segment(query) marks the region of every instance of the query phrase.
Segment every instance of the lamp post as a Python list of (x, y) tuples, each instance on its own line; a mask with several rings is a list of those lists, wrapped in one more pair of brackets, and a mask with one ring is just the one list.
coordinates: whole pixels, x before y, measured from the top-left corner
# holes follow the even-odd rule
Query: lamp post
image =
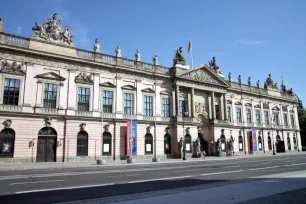
[(271, 118), (271, 129), (272, 135), (272, 139), (273, 147), (272, 145), (273, 151), (273, 155), (275, 155), (275, 147), (273, 133), (273, 126), (275, 119), (275, 117), (273, 121), (272, 120), (272, 116)]
[[(104, 120), (103, 115), (104, 114), (103, 110), (104, 112), (103, 107), (103, 101), (102, 99), (101, 108), (101, 159), (99, 160), (97, 160), (97, 164), (106, 164), (106, 160), (104, 159), (103, 158), (103, 118)], [(103, 95), (103, 90), (102, 93)]]
[(186, 143), (184, 133), (184, 119), (185, 115), (188, 115), (188, 112), (182, 112), (182, 119), (183, 133), (183, 160), (186, 160)]

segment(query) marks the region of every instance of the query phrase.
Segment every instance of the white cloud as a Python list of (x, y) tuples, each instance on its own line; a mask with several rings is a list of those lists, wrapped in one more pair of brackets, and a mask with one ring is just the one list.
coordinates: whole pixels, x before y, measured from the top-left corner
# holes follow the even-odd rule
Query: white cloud
[(258, 41), (260, 40), (255, 41), (251, 40), (236, 40), (238, 41), (234, 42), (234, 46), (243, 45), (251, 46), (254, 45), (258, 45), (263, 44), (263, 41)]

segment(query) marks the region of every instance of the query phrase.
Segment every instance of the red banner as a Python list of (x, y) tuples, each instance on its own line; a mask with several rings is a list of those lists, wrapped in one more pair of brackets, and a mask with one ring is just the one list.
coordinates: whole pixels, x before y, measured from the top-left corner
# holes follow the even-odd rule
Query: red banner
[(127, 123), (126, 138), (126, 156), (131, 156), (130, 153), (131, 153), (130, 148), (130, 136), (131, 132), (130, 134), (131, 126), (131, 121), (128, 120)]

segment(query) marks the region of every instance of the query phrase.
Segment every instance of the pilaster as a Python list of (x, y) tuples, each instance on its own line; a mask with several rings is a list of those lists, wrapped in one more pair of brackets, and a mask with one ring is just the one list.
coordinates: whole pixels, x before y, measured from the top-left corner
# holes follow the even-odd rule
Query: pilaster
[(136, 80), (136, 89), (137, 87), (136, 93), (137, 97), (136, 98), (136, 113), (139, 115), (143, 115), (143, 101), (142, 86), (142, 80)]
[(155, 108), (155, 116), (161, 116), (161, 99), (160, 95), (161, 87), (161, 82), (155, 82), (155, 104), (153, 105)]
[(215, 119), (216, 119), (216, 115), (215, 104), (215, 96), (214, 92), (211, 92), (212, 107), (212, 118)]
[(123, 110), (123, 97), (122, 86), (123, 84), (122, 77), (117, 76), (116, 79), (116, 113), (121, 113), (123, 112), (122, 108)]
[(99, 91), (100, 75), (98, 74), (94, 74), (94, 78), (93, 93), (93, 111), (99, 111), (99, 100), (100, 102), (99, 98), (100, 96)]
[(43, 107), (42, 100), (43, 84), (41, 81), (37, 81), (37, 89), (36, 102), (35, 107)]
[(76, 92), (75, 75), (75, 70), (69, 70), (69, 92), (67, 94), (68, 105), (68, 109), (75, 110), (76, 106), (75, 108), (76, 102)]
[(191, 88), (191, 117), (195, 117), (195, 110), (194, 95), (194, 88)]

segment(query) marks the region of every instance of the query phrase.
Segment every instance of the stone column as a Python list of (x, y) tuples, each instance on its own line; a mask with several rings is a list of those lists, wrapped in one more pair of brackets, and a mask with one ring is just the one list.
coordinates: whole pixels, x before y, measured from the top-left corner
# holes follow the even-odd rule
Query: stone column
[(76, 108), (75, 105), (76, 107), (76, 93), (77, 89), (76, 91), (75, 75), (75, 70), (69, 70), (69, 93), (67, 95), (68, 105), (68, 109), (73, 110), (77, 109)]
[(115, 102), (116, 108), (116, 113), (123, 113), (123, 97), (122, 86), (123, 84), (122, 77), (117, 76), (116, 79), (116, 98)]
[(191, 117), (195, 117), (195, 109), (194, 94), (194, 88), (191, 88)]
[(221, 116), (221, 120), (225, 120), (225, 115), (227, 114), (223, 111), (225, 110), (226, 112), (226, 107), (225, 109), (224, 104), (227, 104), (225, 103), (225, 99), (224, 95), (226, 94), (222, 94), (220, 98), (220, 106)]
[(36, 102), (35, 107), (43, 107), (42, 97), (43, 91), (43, 84), (39, 79), (37, 82), (37, 89)]
[(212, 119), (212, 99), (209, 95), (208, 100), (209, 114), (209, 119)]
[(192, 104), (191, 99), (191, 95), (189, 92), (188, 94), (187, 97), (188, 95), (187, 101), (188, 99), (187, 105), (188, 103), (188, 117), (192, 117), (192, 113), (191, 109), (192, 105), (191, 102)]
[(236, 107), (235, 102), (233, 97), (231, 97), (232, 106), (231, 107), (231, 111), (232, 121), (236, 121), (237, 123), (236, 118)]
[(215, 119), (216, 119), (216, 115), (215, 104), (215, 97), (214, 92), (211, 92), (212, 107), (212, 118)]
[(227, 105), (226, 94), (221, 95), (223, 96), (223, 108), (224, 116), (223, 120), (227, 120), (228, 119), (227, 112)]
[(136, 114), (139, 115), (143, 115), (143, 102), (142, 87), (142, 80), (136, 80), (137, 84), (136, 89), (137, 87), (136, 93), (137, 97), (136, 98)]
[(175, 92), (176, 100), (176, 116), (179, 116), (180, 111), (179, 108), (180, 110), (179, 103), (179, 85), (176, 85), (176, 94)]
[[(278, 104), (280, 105), (280, 114), (279, 119), (280, 117), (279, 121), (280, 120), (279, 122), (281, 123), (279, 124), (283, 126), (285, 123), (284, 122), (283, 115), (283, 111), (282, 104)], [(288, 117), (288, 116), (287, 115), (287, 117)], [(285, 141), (285, 143), (286, 143), (286, 142)]]
[(264, 104), (261, 100), (260, 102), (260, 110), (261, 116), (260, 120), (261, 124), (264, 124), (264, 113), (263, 104)]
[(94, 78), (93, 91), (93, 111), (99, 111), (99, 101), (102, 101), (98, 99), (101, 97), (100, 96), (99, 91), (100, 75), (98, 74), (94, 74)]
[(291, 126), (291, 123), (289, 110), (289, 106), (287, 106), (287, 112), (286, 110), (287, 116), (287, 122), (288, 126)]
[(172, 90), (172, 98), (171, 102), (172, 102), (171, 112), (171, 116), (175, 117), (176, 115), (176, 90)]
[(251, 115), (252, 113), (251, 118), (251, 122), (254, 124), (256, 121), (256, 116), (254, 106), (254, 102), (252, 98), (251, 103)]
[(156, 110), (154, 112), (156, 113), (155, 116), (161, 116), (161, 99), (160, 95), (161, 87), (161, 82), (155, 82), (155, 100), (156, 104), (153, 104), (153, 108)]
[(294, 121), (295, 125), (294, 123), (295, 127), (292, 128), (295, 128), (299, 129), (299, 123), (298, 116), (297, 105), (294, 105)]

